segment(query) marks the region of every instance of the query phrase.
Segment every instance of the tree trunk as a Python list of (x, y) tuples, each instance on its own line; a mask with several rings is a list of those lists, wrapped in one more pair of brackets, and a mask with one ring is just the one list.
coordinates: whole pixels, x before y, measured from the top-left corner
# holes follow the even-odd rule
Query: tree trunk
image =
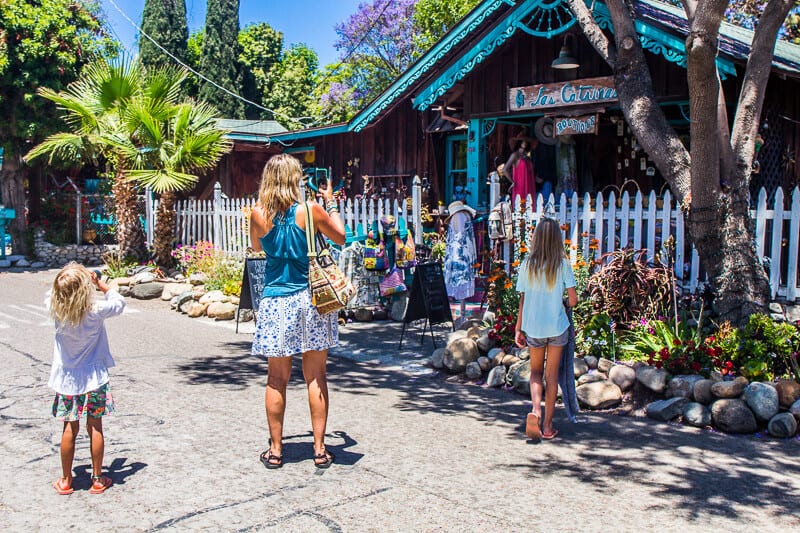
[(25, 183), (27, 168), (21, 166), (19, 156), (13, 152), (7, 153), (4, 158), (3, 169), (0, 173), (0, 196), (5, 207), (14, 209), (16, 215), (7, 227), (12, 239), (12, 254), (29, 255), (33, 252), (26, 237), (27, 233), (27, 226), (25, 192)]
[(175, 262), (172, 254), (175, 237), (174, 227), (175, 228), (176, 215), (174, 207), (176, 198), (175, 192), (165, 192), (161, 196), (157, 214), (154, 242), (154, 250), (157, 264), (162, 267), (171, 268)]
[(123, 171), (117, 170), (112, 190), (114, 196), (117, 225), (117, 240), (120, 247), (120, 255), (125, 258), (129, 258), (140, 262), (147, 260), (147, 252), (144, 232), (139, 217), (137, 196), (134, 184), (126, 180)]

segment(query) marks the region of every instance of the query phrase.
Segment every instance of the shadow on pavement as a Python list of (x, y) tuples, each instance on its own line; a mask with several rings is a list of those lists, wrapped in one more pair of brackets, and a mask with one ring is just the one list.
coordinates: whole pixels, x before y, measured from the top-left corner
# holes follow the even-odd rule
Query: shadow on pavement
[[(282, 455), (285, 464), (313, 461), (313, 435), (310, 431), (305, 433), (292, 435), (284, 435), (283, 440)], [(350, 466), (355, 465), (364, 455), (347, 450), (355, 446), (359, 443), (343, 431), (335, 431), (325, 435), (325, 446), (335, 454), (335, 464)]]
[[(126, 478), (149, 466), (145, 463), (139, 462), (134, 462), (126, 464), (127, 458), (122, 457), (120, 458), (115, 458), (104, 473), (106, 475), (112, 479), (115, 485), (124, 485)], [(74, 485), (75, 489), (88, 489), (91, 485), (91, 475), (92, 469), (91, 464), (75, 466), (74, 469), (76, 475)]]

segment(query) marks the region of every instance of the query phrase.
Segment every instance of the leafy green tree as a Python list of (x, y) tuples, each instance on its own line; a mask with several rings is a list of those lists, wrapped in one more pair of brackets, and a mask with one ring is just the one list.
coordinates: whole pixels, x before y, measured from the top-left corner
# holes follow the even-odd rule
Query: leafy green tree
[[(205, 33), (199, 71), (219, 85), (237, 94), (242, 86), (241, 70), (239, 66), (239, 0), (208, 0)], [(199, 98), (215, 107), (224, 118), (244, 118), (244, 105), (240, 100), (207, 82), (200, 82)]]
[[(239, 59), (242, 71), (243, 83), (242, 96), (254, 102), (259, 102), (272, 91), (272, 86), (268, 84), (270, 71), (279, 64), (282, 56), (284, 41), (282, 32), (276, 31), (268, 23), (259, 23), (248, 26), (240, 31), (238, 38), (240, 49)], [(247, 106), (246, 114), (248, 118), (272, 118), (271, 115), (253, 106)]]
[[(145, 0), (143, 12), (142, 31), (151, 37), (170, 53), (181, 61), (185, 61), (187, 54), (188, 27), (186, 17), (185, 0)], [(143, 36), (139, 37), (139, 58), (145, 68), (150, 69), (168, 65), (174, 65), (174, 61), (170, 58), (150, 40)]]
[(34, 96), (38, 87), (50, 87), (58, 91), (77, 78), (83, 66), (95, 56), (114, 53), (115, 45), (103, 29), (98, 5), (93, 2), (76, 2), (72, 0), (1, 0), (0, 5), (0, 118), (0, 144), (4, 149), (4, 161), (0, 177), (0, 196), (5, 205), (16, 210), (17, 216), (10, 227), (14, 252), (24, 254), (30, 253), (25, 238), (27, 223), (25, 212), (25, 183), (29, 169), (20, 159), (31, 143), (36, 143), (63, 125), (57, 118), (54, 105), (48, 101)]
[[(202, 28), (191, 33), (187, 41), (187, 47), (186, 64), (199, 73), (205, 33)], [(192, 74), (185, 79), (183, 89), (186, 95), (190, 97), (197, 98), (199, 91), (199, 87), (202, 81)]]
[(318, 72), (318, 58), (315, 52), (304, 44), (295, 44), (284, 53), (280, 63), (268, 71), (266, 82), (270, 90), (263, 95), (262, 101), (264, 106), (275, 111), (273, 118), (288, 129), (299, 129), (307, 126), (312, 119), (312, 111), (315, 105), (311, 95), (316, 83)]
[(414, 32), (414, 56), (419, 57), (433, 45), (459, 21), (481, 1), (479, 0), (417, 0), (412, 17)]

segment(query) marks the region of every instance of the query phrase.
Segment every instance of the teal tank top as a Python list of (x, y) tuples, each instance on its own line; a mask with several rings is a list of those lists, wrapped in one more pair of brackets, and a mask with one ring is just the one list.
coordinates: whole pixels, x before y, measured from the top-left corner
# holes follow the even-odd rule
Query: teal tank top
[(294, 203), (284, 214), (279, 214), (274, 217), (272, 229), (264, 236), (259, 239), (266, 256), (265, 283), (262, 293), (263, 297), (287, 296), (308, 288), (308, 248), (304, 229), (298, 226), (295, 221), (295, 215), (298, 204)]

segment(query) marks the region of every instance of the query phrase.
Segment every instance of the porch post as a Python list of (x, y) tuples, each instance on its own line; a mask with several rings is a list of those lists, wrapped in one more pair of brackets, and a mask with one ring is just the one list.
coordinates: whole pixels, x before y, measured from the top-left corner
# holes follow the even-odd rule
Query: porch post
[(415, 244), (420, 245), (423, 243), (422, 233), (421, 210), (421, 197), (422, 195), (421, 180), (419, 176), (415, 175), (412, 181), (412, 225), (414, 229), (414, 238)]
[(485, 207), (485, 198), (481, 194), (481, 186), (483, 185), (482, 170), (484, 166), (482, 161), (483, 157), (482, 143), (483, 143), (482, 131), (483, 119), (470, 119), (468, 123), (467, 146), (467, 175), (466, 180), (469, 193), (468, 201), (474, 208)]

